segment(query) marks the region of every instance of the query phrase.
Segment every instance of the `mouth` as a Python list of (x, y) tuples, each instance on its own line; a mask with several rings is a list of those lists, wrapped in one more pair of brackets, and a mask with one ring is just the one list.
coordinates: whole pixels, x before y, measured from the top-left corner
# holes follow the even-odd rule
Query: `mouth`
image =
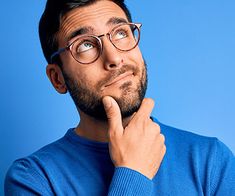
[(127, 71), (129, 72), (126, 72), (120, 75), (113, 80), (107, 83), (104, 87), (108, 87), (112, 85), (119, 84), (117, 83), (123, 82), (129, 78), (130, 77), (134, 76), (134, 73), (131, 71)]

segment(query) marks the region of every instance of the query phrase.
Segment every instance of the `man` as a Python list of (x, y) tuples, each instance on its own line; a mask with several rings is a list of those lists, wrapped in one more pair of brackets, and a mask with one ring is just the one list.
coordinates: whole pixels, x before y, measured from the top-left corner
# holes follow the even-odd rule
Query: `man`
[(163, 125), (150, 115), (154, 105), (153, 100), (144, 98), (147, 84), (147, 77), (146, 66), (138, 46), (141, 24), (132, 23), (129, 11), (121, 0), (48, 0), (39, 27), (40, 38), (44, 54), (49, 64), (46, 70), (48, 76), (55, 89), (60, 93), (69, 92), (78, 110), (80, 117), (80, 122), (76, 128), (68, 130), (64, 137), (25, 158), (15, 161), (9, 170), (5, 182), (5, 195), (12, 195), (147, 195), (235, 195), (235, 158), (229, 149), (217, 139), (204, 137)]

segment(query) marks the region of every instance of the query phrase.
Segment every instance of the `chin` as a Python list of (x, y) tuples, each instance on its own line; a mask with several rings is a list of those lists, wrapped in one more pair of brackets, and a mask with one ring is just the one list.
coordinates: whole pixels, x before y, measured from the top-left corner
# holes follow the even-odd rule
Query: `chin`
[(122, 96), (118, 98), (113, 97), (117, 102), (120, 108), (121, 112), (123, 118), (130, 117), (133, 113), (137, 112), (140, 107), (141, 104), (144, 97), (140, 97), (137, 95), (133, 96), (133, 94), (130, 94)]

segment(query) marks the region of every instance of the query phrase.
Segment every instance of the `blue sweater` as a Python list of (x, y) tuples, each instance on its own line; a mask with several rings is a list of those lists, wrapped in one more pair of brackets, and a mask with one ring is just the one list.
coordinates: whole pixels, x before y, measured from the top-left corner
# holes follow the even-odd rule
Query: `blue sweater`
[(29, 156), (15, 161), (8, 171), (5, 181), (5, 195), (62, 195), (97, 196), (106, 195), (110, 196), (123, 195), (127, 196), (132, 195), (148, 196), (155, 195), (171, 195), (175, 196), (208, 195), (235, 196), (235, 158), (231, 151), (221, 142), (215, 138), (204, 137), (164, 125), (159, 123), (162, 132), (165, 136), (165, 142), (167, 149), (165, 156), (159, 170), (154, 178), (151, 180), (134, 170), (123, 167), (114, 167), (109, 155), (108, 143), (97, 142), (88, 140), (77, 135), (74, 129), (69, 129), (64, 137), (46, 146)]

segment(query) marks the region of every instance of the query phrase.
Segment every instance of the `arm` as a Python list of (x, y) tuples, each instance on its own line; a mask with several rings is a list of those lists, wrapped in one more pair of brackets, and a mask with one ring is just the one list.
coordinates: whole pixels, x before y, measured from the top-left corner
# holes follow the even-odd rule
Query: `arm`
[(123, 129), (121, 113), (118, 105), (116, 101), (110, 97), (105, 97), (103, 100), (105, 110), (108, 118), (109, 128), (109, 149), (112, 160), (115, 166), (115, 170), (109, 190), (109, 195), (151, 195), (153, 183), (152, 180), (159, 168), (166, 151), (166, 148), (164, 142), (164, 137), (160, 132), (160, 127), (149, 118), (154, 104), (151, 99), (144, 99), (139, 110), (136, 113), (125, 128)]

